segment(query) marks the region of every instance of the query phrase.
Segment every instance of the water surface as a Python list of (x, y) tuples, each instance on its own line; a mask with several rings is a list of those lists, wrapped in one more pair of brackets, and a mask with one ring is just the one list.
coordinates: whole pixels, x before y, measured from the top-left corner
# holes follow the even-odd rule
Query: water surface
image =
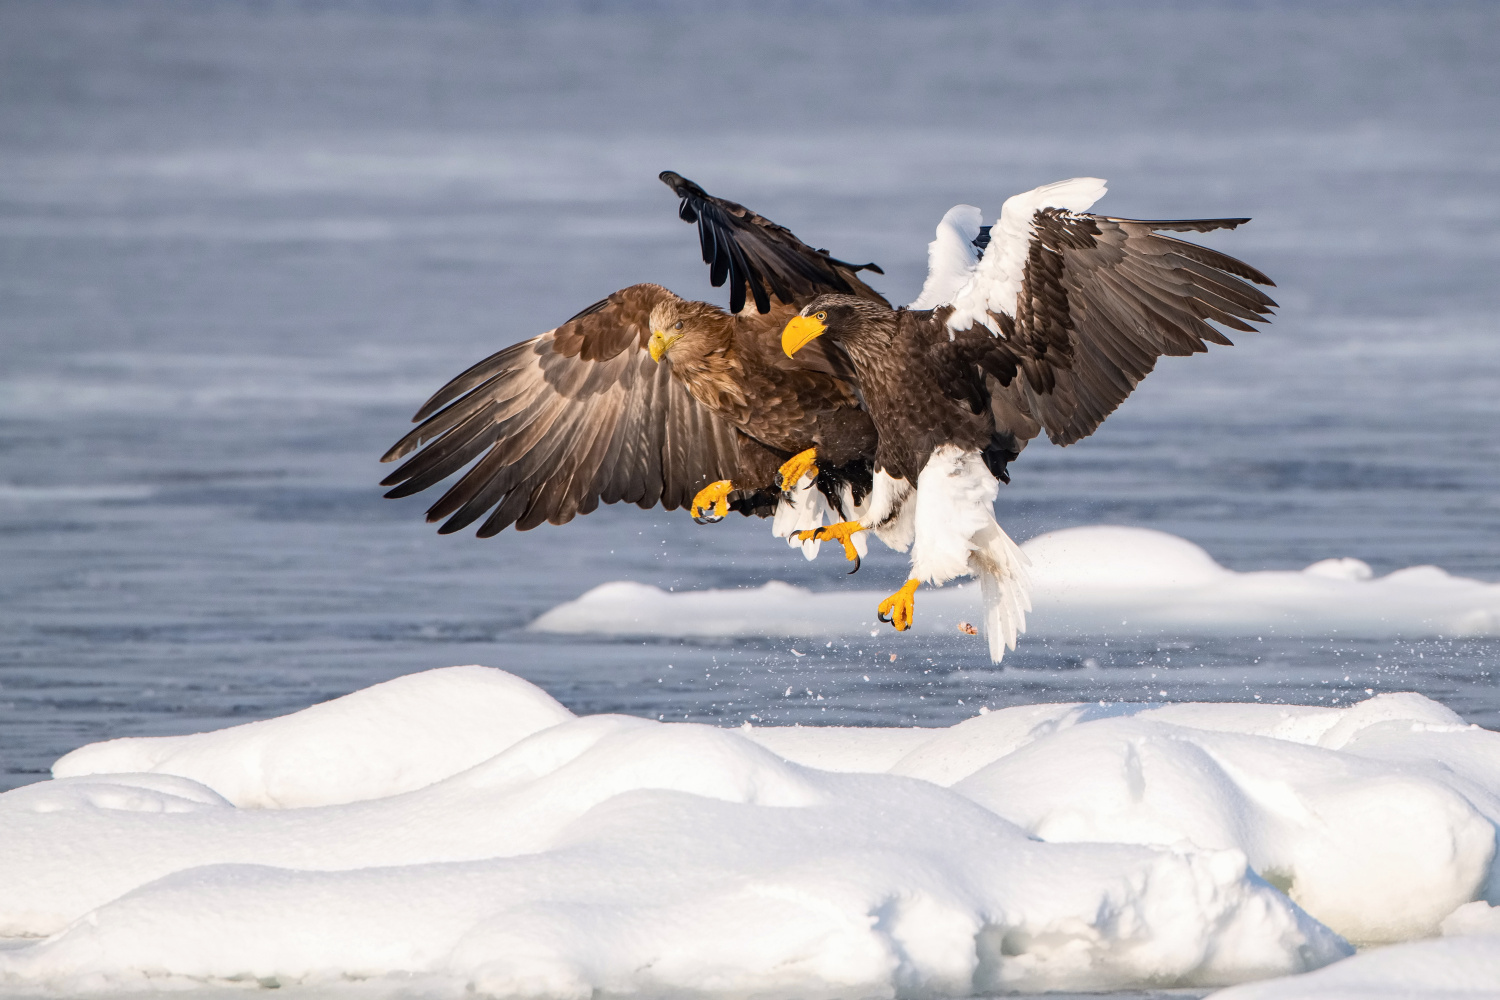
[[(916, 296), (934, 223), (960, 200), (996, 213), (1006, 195), (1069, 175), (1108, 177), (1107, 212), (1142, 217), (1253, 215), (1251, 226), (1210, 239), (1277, 279), (1278, 320), (1233, 348), (1166, 362), (1096, 436), (1066, 450), (1034, 444), (1016, 465), (999, 511), (1017, 539), (1069, 524), (1137, 524), (1185, 535), (1234, 569), (1297, 568), (1329, 556), (1358, 556), (1381, 572), (1421, 563), (1500, 580), (1500, 106), (1500, 13), (1491, 5), (1055, 4), (828, 7), (587, 6), (12, 3), (0, 12), (0, 781), (36, 781), (58, 755), (91, 739), (200, 730), (279, 714), (415, 669), (479, 661), (533, 678), (575, 710), (721, 721), (947, 725), (985, 706), (1058, 699), (1345, 701), (1379, 690), (1421, 690), (1486, 725), (1500, 724), (1497, 643), (1158, 639), (1129, 644), (1031, 642), (994, 670), (973, 645), (882, 634), (863, 644), (605, 642), (532, 636), (520, 629), (540, 612), (609, 579), (683, 588), (788, 581), (825, 590), (852, 585), (835, 559), (806, 564), (749, 521), (699, 528), (682, 515), (611, 507), (567, 526), (493, 538), (439, 537), (421, 518), (429, 499), (381, 500), (377, 459), (429, 392), (482, 355), (548, 328), (615, 288), (646, 279), (719, 302), (657, 171), (673, 168), (849, 259), (880, 261), (893, 300)], [(890, 553), (867, 560), (858, 586), (897, 586), (905, 563)]]

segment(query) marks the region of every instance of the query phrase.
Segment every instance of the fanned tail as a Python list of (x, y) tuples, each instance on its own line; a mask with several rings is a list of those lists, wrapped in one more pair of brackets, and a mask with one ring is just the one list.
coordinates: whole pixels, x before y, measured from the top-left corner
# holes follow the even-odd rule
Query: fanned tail
[(1015, 650), (1019, 635), (1025, 631), (1025, 615), (1032, 607), (1029, 595), (1029, 558), (996, 523), (984, 528), (974, 539), (975, 548), (969, 560), (972, 573), (979, 579), (984, 606), (984, 626), (992, 662), (1000, 663), (1007, 648)]

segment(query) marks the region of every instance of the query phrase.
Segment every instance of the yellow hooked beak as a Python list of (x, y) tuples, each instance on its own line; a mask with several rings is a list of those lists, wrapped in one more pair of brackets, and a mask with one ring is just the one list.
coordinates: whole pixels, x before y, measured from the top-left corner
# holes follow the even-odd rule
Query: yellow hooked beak
[(659, 363), (664, 355), (676, 341), (682, 337), (682, 333), (676, 333), (668, 334), (661, 330), (653, 330), (648, 345), (648, 349), (653, 361)]
[(796, 352), (827, 331), (826, 325), (816, 317), (799, 315), (792, 318), (785, 327), (782, 336), (783, 350), (788, 357), (794, 356)]

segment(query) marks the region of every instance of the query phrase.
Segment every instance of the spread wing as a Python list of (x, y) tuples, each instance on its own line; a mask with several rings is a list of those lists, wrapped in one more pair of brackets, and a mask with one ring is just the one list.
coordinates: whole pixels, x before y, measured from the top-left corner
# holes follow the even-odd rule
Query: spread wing
[(856, 265), (831, 257), (826, 250), (813, 250), (788, 230), (734, 202), (708, 195), (699, 185), (669, 170), (658, 176), (680, 196), (679, 218), (697, 224), (704, 262), (710, 265), (710, 283), (717, 288), (730, 281), (730, 312), (739, 313), (746, 305), (747, 287), (759, 313), (770, 312), (772, 295), (785, 304), (801, 306), (821, 293), (844, 293), (888, 304), (885, 299), (856, 276), (862, 269), (884, 274), (874, 263)]
[(382, 462), (412, 456), (382, 482), (392, 499), (418, 493), (475, 462), (428, 511), (429, 522), (446, 518), (440, 533), (458, 531), (489, 513), (477, 533), (484, 538), (514, 523), (522, 531), (546, 521), (560, 525), (605, 503), (628, 501), (646, 509), (660, 503), (669, 510), (686, 505), (700, 487), (735, 474), (736, 448), (733, 429), (670, 377), (670, 366), (653, 362), (647, 350), (650, 310), (668, 292), (659, 286), (642, 283), (616, 292), (552, 331), (492, 355), (449, 382), (413, 417), (420, 425), (387, 452)]
[[(1085, 211), (1103, 191), (1103, 182), (1088, 178), (1051, 185), (1008, 200), (982, 259), (976, 260), (948, 304), (946, 324), (959, 348), (974, 351), (991, 378), (997, 424), (1011, 429), (1021, 444), (1044, 428), (1052, 441), (1063, 446), (1090, 435), (1152, 369), (1160, 356), (1205, 352), (1208, 343), (1232, 344), (1211, 322), (1239, 331), (1252, 331), (1251, 322), (1266, 321), (1276, 303), (1253, 285), (1274, 285), (1266, 275), (1233, 257), (1166, 235), (1161, 231), (1198, 232), (1234, 228), (1248, 219), (1149, 221), (1093, 215)], [(949, 288), (960, 283), (943, 278)]]

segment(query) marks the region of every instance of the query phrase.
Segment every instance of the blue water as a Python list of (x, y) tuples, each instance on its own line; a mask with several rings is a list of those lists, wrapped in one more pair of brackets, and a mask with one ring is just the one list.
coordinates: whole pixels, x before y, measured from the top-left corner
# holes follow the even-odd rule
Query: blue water
[[(1282, 309), (1273, 326), (1207, 356), (1169, 360), (1095, 437), (1066, 450), (1033, 444), (1001, 496), (1001, 519), (1018, 539), (1067, 524), (1136, 523), (1189, 537), (1235, 569), (1297, 568), (1327, 556), (1359, 556), (1381, 572), (1421, 563), (1500, 580), (1500, 103), (1500, 9), (1490, 4), (989, 4), (772, 6), (376, 4), (8, 2), (0, 5), (0, 758), (4, 787), (38, 779), (61, 752), (109, 736), (189, 732), (282, 713), (406, 672), (468, 661), (503, 667), (539, 682), (574, 709), (714, 720), (948, 724), (987, 704), (1111, 698), (1343, 701), (1371, 690), (1419, 689), (1486, 725), (1500, 724), (1496, 642), (1161, 640), (1024, 644), (999, 672), (961, 646), (891, 635), (792, 654), (789, 642), (631, 643), (536, 637), (519, 630), (538, 613), (607, 579), (680, 587), (756, 585), (773, 578), (826, 589), (852, 585), (834, 559), (805, 564), (753, 521), (698, 528), (681, 515), (611, 507), (567, 526), (493, 538), (439, 537), (421, 518), (429, 498), (381, 500), (377, 458), (432, 389), (493, 349), (545, 330), (616, 287), (647, 279), (718, 301), (657, 171), (673, 168), (848, 259), (880, 261), (893, 300), (916, 296), (934, 223), (956, 201), (996, 211), (1007, 194), (1082, 173), (1111, 180), (1103, 211), (1141, 217), (1253, 215), (1252, 225), (1212, 241), (1273, 275)], [(867, 560), (859, 586), (897, 585), (905, 563), (890, 553)]]

